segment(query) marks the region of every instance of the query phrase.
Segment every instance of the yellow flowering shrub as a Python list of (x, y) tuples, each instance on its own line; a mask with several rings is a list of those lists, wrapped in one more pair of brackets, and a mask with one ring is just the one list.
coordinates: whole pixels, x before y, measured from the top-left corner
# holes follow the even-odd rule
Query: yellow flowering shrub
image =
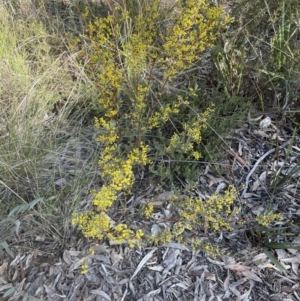
[[(204, 251), (210, 255), (215, 256), (222, 253), (222, 249), (205, 242), (201, 239), (189, 238), (185, 237), (184, 233), (186, 230), (193, 231), (197, 233), (204, 229), (204, 231), (210, 230), (217, 231), (224, 229), (231, 231), (233, 230), (231, 226), (232, 218), (234, 218), (240, 213), (240, 209), (232, 209), (237, 196), (237, 191), (233, 186), (229, 186), (223, 195), (214, 193), (209, 199), (205, 200), (198, 198), (186, 198), (183, 200), (174, 196), (172, 202), (173, 208), (172, 213), (174, 219), (176, 216), (177, 221), (172, 226), (151, 234), (150, 241), (156, 244), (164, 244), (174, 240), (186, 245), (187, 241), (192, 247), (194, 249), (201, 247)], [(145, 216), (149, 211), (145, 211)]]
[[(150, 171), (159, 170), (159, 164), (155, 164), (162, 156), (166, 155), (175, 161), (181, 159), (198, 160), (201, 156), (200, 147), (202, 132), (213, 108), (209, 108), (204, 112), (198, 112), (189, 101), (188, 93), (173, 93), (171, 88), (178, 77), (193, 66), (207, 48), (212, 46), (219, 33), (231, 20), (224, 12), (223, 7), (214, 7), (205, 0), (192, 1), (194, 0), (177, 1), (173, 8), (166, 13), (162, 11), (159, 0), (147, 1), (134, 12), (128, 5), (135, 6), (133, 2), (124, 0), (120, 2), (112, 2), (107, 16), (87, 22), (85, 34), (69, 41), (71, 50), (76, 50), (79, 62), (84, 64), (86, 72), (98, 88), (101, 111), (95, 121), (95, 125), (101, 133), (97, 139), (102, 147), (99, 159), (99, 166), (102, 173), (103, 185), (100, 191), (93, 193), (93, 211), (74, 214), (73, 223), (79, 226), (85, 236), (100, 239), (106, 237), (115, 243), (128, 243), (130, 247), (140, 242), (144, 232), (140, 229), (134, 230), (124, 223), (115, 224), (106, 213), (115, 203), (120, 193), (129, 194), (136, 179), (133, 170), (136, 165), (151, 166)], [(209, 206), (215, 206), (207, 222), (215, 230), (227, 225), (220, 219), (213, 220), (219, 210), (228, 209), (233, 200), (214, 197), (208, 204), (190, 200), (186, 208), (179, 203), (180, 217), (184, 220), (183, 224), (178, 223), (172, 230), (167, 228), (161, 235), (159, 241), (166, 242), (172, 237), (177, 236), (190, 227)], [(153, 212), (153, 207), (146, 206), (144, 213), (148, 219)], [(87, 19), (89, 13), (87, 9), (82, 17)]]

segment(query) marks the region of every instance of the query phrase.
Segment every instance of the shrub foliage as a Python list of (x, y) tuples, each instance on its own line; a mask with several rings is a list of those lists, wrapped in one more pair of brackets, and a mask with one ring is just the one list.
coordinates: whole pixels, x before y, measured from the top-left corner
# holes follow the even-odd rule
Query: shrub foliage
[[(135, 180), (134, 167), (138, 165), (148, 166), (153, 173), (160, 171), (161, 177), (168, 169), (161, 158), (166, 157), (171, 162), (187, 161), (196, 162), (201, 156), (201, 146), (202, 132), (214, 107), (207, 107), (203, 113), (197, 109), (192, 102), (193, 90), (179, 92), (174, 88), (176, 81), (200, 59), (202, 54), (207, 48), (211, 47), (223, 28), (231, 22), (230, 17), (224, 14), (223, 7), (214, 7), (204, 0), (194, 1), (177, 1), (167, 12), (161, 8), (160, 0), (137, 2), (131, 7), (127, 1), (110, 3), (107, 17), (97, 18), (88, 23), (84, 35), (70, 40), (70, 47), (79, 51), (79, 61), (83, 63), (90, 77), (98, 88), (101, 111), (94, 122), (100, 133), (97, 139), (103, 148), (99, 160), (99, 166), (102, 172), (103, 184), (101, 190), (94, 192), (93, 209), (74, 216), (73, 223), (79, 225), (85, 236), (100, 239), (106, 237), (112, 241), (119, 243), (126, 242), (133, 247), (144, 235), (141, 229), (132, 230), (126, 223), (113, 223), (107, 212), (117, 200), (120, 193), (130, 194)], [(182, 221), (164, 230), (152, 240), (156, 243), (169, 241), (178, 237), (183, 231), (197, 225), (207, 226), (216, 229), (227, 225), (224, 216), (228, 216), (235, 193), (234, 189), (229, 189), (226, 198), (215, 196), (205, 204), (200, 200), (188, 199), (188, 206), (184, 206), (187, 200), (176, 200), (177, 213)], [(146, 206), (145, 215), (150, 218), (153, 208)], [(86, 10), (82, 18), (87, 19), (90, 11)], [(176, 164), (171, 172), (181, 171)], [(210, 216), (204, 220), (208, 207)]]

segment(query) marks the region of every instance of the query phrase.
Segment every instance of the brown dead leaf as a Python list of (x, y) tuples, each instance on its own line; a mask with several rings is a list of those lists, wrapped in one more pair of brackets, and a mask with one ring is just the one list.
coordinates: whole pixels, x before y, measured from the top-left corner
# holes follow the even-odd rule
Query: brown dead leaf
[(280, 260), (284, 259), (283, 260), (287, 258), (288, 258), (288, 256), (287, 252), (283, 249), (276, 249), (275, 251), (277, 255), (278, 260), (282, 261)]
[(216, 177), (208, 173), (205, 175), (210, 179), (209, 184), (210, 187), (215, 184), (220, 184), (218, 183), (224, 182), (225, 179), (220, 177)]
[(66, 178), (61, 178), (55, 181), (55, 185), (56, 185), (61, 188), (63, 188), (67, 183), (67, 182)]
[(250, 279), (258, 282), (262, 283), (262, 279), (261, 281), (260, 277), (257, 276), (255, 272), (248, 270), (245, 271), (241, 273), (246, 277), (246, 278), (250, 280)]
[(25, 276), (24, 266), (23, 265), (23, 261), (20, 261), (19, 266), (21, 278), (21, 280), (24, 280)]
[(117, 266), (120, 261), (124, 259), (122, 255), (116, 252), (115, 252), (114, 248), (111, 253), (111, 256), (112, 266)]
[(229, 270), (228, 269), (228, 271), (227, 276), (223, 284), (223, 286), (226, 293), (229, 289), (230, 274)]
[(251, 191), (255, 192), (253, 191), (255, 191), (263, 185), (264, 185), (266, 181), (267, 173), (266, 171), (263, 171), (259, 177), (256, 181), (254, 181)]
[(295, 274), (295, 275), (299, 276), (299, 262), (295, 263), (290, 264), (292, 265), (292, 269)]
[(264, 207), (260, 205), (256, 205), (255, 207), (254, 205), (251, 209), (252, 213), (258, 216), (259, 215), (266, 209)]
[(299, 291), (300, 289), (300, 284), (298, 281), (296, 284), (292, 286), (292, 289), (295, 290)]
[(207, 270), (207, 266), (199, 265), (201, 266), (196, 266), (192, 268), (189, 272), (190, 275), (197, 276), (201, 276), (204, 271)]
[(41, 276), (41, 274), (32, 282), (27, 291), (29, 294), (34, 296), (37, 290), (42, 286), (44, 281), (43, 277), (43, 273)]
[(163, 192), (156, 197), (156, 200), (159, 201), (167, 201), (171, 200), (174, 196), (174, 191), (165, 191)]
[(242, 265), (240, 264), (229, 264), (224, 266), (226, 267), (224, 268), (227, 268), (234, 271), (239, 272), (243, 272), (251, 269), (251, 267)]
[(0, 285), (0, 292), (6, 291), (8, 289), (14, 286), (13, 285), (12, 283), (8, 283), (7, 285), (7, 283), (3, 285)]
[(249, 300), (248, 298), (251, 292), (254, 285), (254, 282), (250, 280), (249, 283), (250, 281), (250, 287), (248, 291), (247, 291), (242, 295), (238, 296), (238, 299), (237, 297), (236, 301)]
[(300, 256), (294, 256), (296, 257), (285, 258), (281, 258), (280, 260), (281, 262), (290, 263), (299, 263), (300, 261)]
[[(225, 263), (220, 264), (222, 265), (229, 264), (227, 265), (231, 264), (235, 264), (236, 262), (235, 258), (227, 255), (221, 255), (221, 257), (224, 262)], [(218, 264), (217, 262), (216, 264)]]
[[(297, 254), (299, 250), (295, 249), (291, 249), (293, 248), (287, 250), (292, 254), (295, 255)], [(296, 244), (300, 244), (300, 238), (297, 238), (293, 240), (292, 243)]]
[(71, 265), (69, 269), (71, 272), (77, 269), (84, 263), (86, 259), (85, 258), (81, 258), (81, 259), (76, 262), (75, 262)]
[(254, 134), (260, 136), (258, 137), (266, 138), (270, 138), (270, 135), (265, 132), (266, 131), (258, 130), (254, 130), (253, 132)]
[(81, 253), (81, 251), (68, 250), (69, 255), (72, 257), (78, 257)]
[(91, 290), (90, 293), (95, 295), (100, 296), (104, 299), (108, 301), (111, 301), (111, 299), (104, 291), (97, 289), (95, 290)]
[(261, 261), (265, 262), (268, 257), (267, 256), (265, 253), (261, 253), (257, 255), (252, 259), (252, 262)]
[(204, 275), (205, 279), (212, 280), (212, 281), (216, 281), (216, 275), (212, 273), (208, 272), (204, 272)]
[(43, 235), (39, 235), (35, 237), (35, 241), (41, 241), (41, 242), (45, 241), (46, 237), (45, 234), (41, 234)]
[(179, 243), (171, 242), (166, 244), (165, 243), (165, 247), (168, 247), (182, 250), (189, 251), (190, 251), (190, 248)]
[(218, 194), (222, 191), (227, 187), (227, 184), (224, 182), (220, 182), (222, 183), (219, 183), (216, 189), (216, 193), (218, 193)]
[(0, 275), (1, 277), (4, 273), (8, 265), (8, 262), (4, 262), (0, 267)]
[(69, 267), (72, 263), (72, 261), (70, 253), (68, 250), (64, 250), (63, 254), (63, 258), (64, 260), (67, 264)]
[(32, 263), (33, 258), (34, 254), (33, 252), (29, 254), (26, 259), (25, 264), (25, 270), (27, 270), (30, 266)]
[(107, 245), (103, 244), (101, 244), (94, 247), (95, 254), (107, 253), (111, 252), (110, 251)]
[(161, 265), (156, 265), (154, 266), (147, 266), (148, 269), (151, 270), (158, 272), (160, 272), (164, 270), (164, 267)]
[(153, 248), (151, 251), (146, 254), (137, 267), (135, 271), (132, 276), (131, 275), (130, 282), (132, 281), (132, 280), (139, 272), (146, 263), (153, 255), (153, 254), (157, 249), (158, 248)]
[(20, 261), (24, 259), (25, 257), (25, 255), (21, 256), (21, 254), (18, 254), (15, 258), (10, 264), (10, 266), (14, 267), (18, 265)]

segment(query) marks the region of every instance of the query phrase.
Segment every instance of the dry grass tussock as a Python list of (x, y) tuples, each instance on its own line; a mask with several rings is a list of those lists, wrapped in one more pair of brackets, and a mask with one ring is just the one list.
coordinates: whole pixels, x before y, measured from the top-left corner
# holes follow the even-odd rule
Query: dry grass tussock
[[(16, 232), (35, 230), (46, 233), (51, 231), (51, 227), (57, 227), (55, 237), (65, 237), (60, 227), (67, 227), (67, 223), (81, 195), (87, 194), (90, 184), (97, 175), (95, 168), (97, 147), (93, 137), (94, 133), (92, 125), (86, 122), (87, 108), (77, 112), (75, 108), (81, 105), (88, 97), (93, 98), (93, 87), (75, 63), (72, 57), (66, 52), (55, 54), (52, 47), (48, 42), (51, 37), (39, 21), (30, 20), (14, 17), (2, 3), (0, 8), (2, 29), (0, 36), (1, 43), (0, 50), (1, 80), (0, 143), (0, 171), (1, 175), (0, 196), (1, 219), (3, 228), (0, 235), (2, 243), (13, 238)], [(35, 203), (34, 214), (28, 213), (28, 204), (35, 200), (41, 200)], [(30, 228), (26, 230), (25, 223), (30, 224)], [(12, 212), (14, 208), (20, 208), (16, 211)], [(36, 223), (39, 228), (33, 228)], [(88, 172), (82, 173), (83, 169)]]

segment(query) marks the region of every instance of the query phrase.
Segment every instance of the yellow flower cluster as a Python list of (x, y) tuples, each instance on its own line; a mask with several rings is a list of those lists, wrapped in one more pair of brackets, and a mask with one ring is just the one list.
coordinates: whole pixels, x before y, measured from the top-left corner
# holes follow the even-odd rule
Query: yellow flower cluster
[(88, 271), (88, 267), (89, 267), (86, 261), (81, 265), (81, 274), (85, 275)]
[(186, 230), (192, 230), (192, 226), (189, 222), (185, 222), (179, 221), (174, 225), (172, 233), (175, 239), (179, 242), (183, 244), (185, 244), (184, 240), (184, 236), (183, 232)]
[(174, 25), (167, 28), (167, 33), (165, 36), (161, 35), (160, 38), (165, 41), (163, 45), (163, 52), (165, 55), (164, 61), (160, 60), (165, 69), (165, 74), (166, 78), (171, 79), (172, 77), (193, 64), (197, 56), (207, 48), (212, 46), (215, 39), (218, 34), (218, 30), (232, 21), (226, 14), (224, 18), (223, 8), (217, 7), (213, 7), (205, 0), (200, 0), (196, 1), (190, 0), (183, 1), (178, 1), (180, 11), (179, 15), (175, 10), (173, 13), (173, 19), (171, 16), (171, 21)]
[[(106, 143), (104, 144), (110, 145), (114, 143), (119, 137), (118, 138), (116, 123), (113, 121), (109, 122), (105, 120), (103, 119), (105, 118), (95, 118), (95, 127), (104, 131), (105, 131), (105, 135), (101, 135), (95, 140), (101, 143)], [(111, 113), (109, 116), (110, 118), (114, 116), (115, 115), (114, 111), (112, 114), (112, 111), (113, 110), (109, 111)], [(110, 152), (110, 149), (109, 149), (105, 152), (108, 153)]]
[(147, 120), (148, 120), (148, 129), (151, 129), (159, 127), (161, 124), (167, 122), (171, 115), (175, 115), (180, 113), (180, 108), (179, 108), (182, 103), (174, 103), (170, 104), (166, 104), (165, 106), (160, 106), (160, 108), (159, 110), (154, 112)]
[(127, 225), (123, 224), (118, 224), (114, 229), (114, 231), (107, 234), (108, 239), (113, 242), (117, 244), (128, 243), (129, 247), (134, 247), (134, 245), (138, 244), (141, 239), (144, 235), (143, 231), (141, 229), (137, 230), (135, 235), (133, 231), (129, 229)]
[(82, 213), (74, 215), (72, 222), (73, 225), (78, 225), (81, 229), (85, 237), (90, 237), (95, 238), (102, 239), (111, 228), (110, 218), (107, 216), (105, 212), (95, 213), (97, 212), (91, 211), (87, 211)]
[(204, 246), (202, 247), (204, 252), (209, 255), (214, 259), (216, 259), (218, 255), (220, 255), (224, 253), (220, 248), (221, 247), (215, 246), (211, 245), (213, 244), (208, 243), (204, 243)]
[(200, 145), (202, 138), (201, 134), (206, 127), (206, 123), (208, 118), (212, 111), (212, 108), (208, 108), (202, 115), (197, 117), (193, 122), (183, 124), (183, 132), (179, 133), (174, 133), (170, 140), (169, 145), (166, 149), (166, 153), (172, 154), (178, 152), (185, 154), (190, 154), (194, 159), (199, 160), (201, 156), (199, 152), (194, 150), (194, 145)]
[[(211, 196), (208, 200), (203, 200), (194, 198), (190, 198), (183, 203), (179, 204), (180, 208), (180, 217), (185, 220), (194, 225), (201, 225), (214, 230), (214, 231), (218, 231), (224, 228), (232, 230), (229, 222), (225, 219), (233, 212), (231, 207), (235, 201), (236, 197), (236, 190), (233, 186), (229, 186), (227, 190), (224, 195), (215, 194)], [(239, 212), (235, 212), (236, 214)]]
[[(128, 241), (132, 246), (133, 242), (128, 240), (132, 236), (133, 232), (130, 230), (121, 226), (116, 227), (115, 232), (120, 236), (110, 236), (109, 232), (111, 228), (110, 220), (105, 213), (106, 210), (111, 207), (116, 200), (118, 192), (130, 189), (134, 180), (134, 175), (132, 170), (133, 164), (142, 164), (146, 165), (148, 161), (147, 156), (147, 147), (142, 142), (139, 149), (135, 148), (129, 154), (127, 159), (123, 163), (118, 157), (115, 161), (112, 155), (110, 157), (109, 162), (105, 161), (100, 161), (100, 166), (103, 166), (103, 173), (109, 183), (107, 185), (103, 185), (100, 191), (94, 194), (93, 204), (100, 213), (90, 212), (85, 212), (74, 216), (73, 220), (73, 224), (78, 224), (86, 237), (103, 238), (105, 234), (112, 240), (119, 242)], [(140, 240), (141, 232), (137, 231), (135, 239)]]
[(153, 205), (149, 204), (147, 204), (144, 209), (143, 213), (146, 218), (149, 219), (151, 216), (154, 210), (154, 209)]
[(164, 244), (168, 243), (174, 239), (174, 235), (172, 233), (170, 228), (168, 227), (163, 230), (150, 236), (149, 240), (156, 245), (161, 244), (159, 243)]
[(261, 225), (264, 226), (268, 226), (273, 223), (278, 221), (282, 220), (283, 217), (282, 216), (280, 213), (275, 213), (270, 212), (266, 213), (263, 213), (256, 217), (256, 222)]

